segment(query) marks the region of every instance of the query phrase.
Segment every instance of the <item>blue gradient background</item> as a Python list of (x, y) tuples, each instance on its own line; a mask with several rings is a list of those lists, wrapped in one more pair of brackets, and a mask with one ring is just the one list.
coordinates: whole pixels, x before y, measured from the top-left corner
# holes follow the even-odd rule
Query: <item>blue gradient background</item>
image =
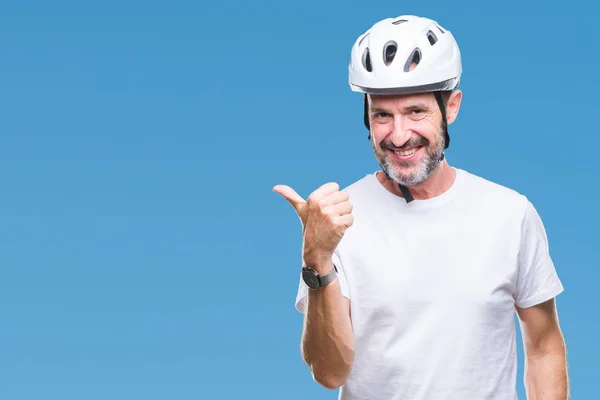
[[(429, 16), (454, 33), (462, 49), (464, 103), (458, 120), (451, 128), (452, 143), (447, 155), (451, 164), (520, 191), (533, 200), (547, 228), (553, 258), (566, 289), (558, 302), (563, 330), (567, 338), (573, 399), (596, 399), (600, 352), (597, 286), (599, 281), (597, 184), (598, 180), (598, 59), (597, 4), (580, 0), (565, 2), (502, 2), (432, 1), (419, 3), (338, 1), (275, 2), (271, 1), (111, 1), (93, 2), (3, 1), (0, 7), (0, 185), (0, 398), (8, 400), (185, 399), (335, 399), (338, 393), (315, 385), (299, 354), (302, 317), (293, 307), (298, 283), (301, 239), (299, 221), (285, 200), (270, 190), (277, 183), (289, 184), (304, 196), (328, 180), (345, 186), (377, 168), (362, 123), (362, 99), (347, 87), (347, 64), (354, 39), (378, 19), (410, 13)], [(524, 399), (521, 364), (518, 395)]]

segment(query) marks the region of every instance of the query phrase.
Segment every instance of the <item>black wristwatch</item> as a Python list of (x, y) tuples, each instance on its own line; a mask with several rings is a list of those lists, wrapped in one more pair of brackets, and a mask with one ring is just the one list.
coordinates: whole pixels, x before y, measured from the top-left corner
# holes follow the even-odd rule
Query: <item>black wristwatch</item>
[(302, 268), (302, 276), (303, 280), (309, 289), (316, 290), (320, 288), (325, 286), (334, 281), (337, 275), (337, 268), (334, 264), (334, 267), (331, 271), (324, 275), (320, 275), (313, 269), (306, 266)]

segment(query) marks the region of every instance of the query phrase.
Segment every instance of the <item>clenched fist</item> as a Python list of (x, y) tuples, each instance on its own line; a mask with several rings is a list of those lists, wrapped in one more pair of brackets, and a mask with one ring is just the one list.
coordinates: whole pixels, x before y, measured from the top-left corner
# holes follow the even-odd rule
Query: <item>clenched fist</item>
[(301, 221), (303, 234), (303, 257), (306, 265), (320, 265), (327, 260), (330, 260), (337, 246), (348, 228), (353, 224), (352, 207), (347, 193), (339, 190), (339, 185), (335, 183), (327, 183), (316, 190), (305, 200), (290, 187), (283, 185), (274, 186), (273, 191), (282, 195), (292, 205)]

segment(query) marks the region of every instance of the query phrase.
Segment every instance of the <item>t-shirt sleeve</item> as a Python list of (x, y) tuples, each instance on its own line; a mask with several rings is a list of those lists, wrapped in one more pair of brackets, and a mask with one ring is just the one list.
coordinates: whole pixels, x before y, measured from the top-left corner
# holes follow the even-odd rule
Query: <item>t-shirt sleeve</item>
[[(350, 299), (349, 289), (342, 261), (337, 251), (333, 254), (332, 261), (336, 267), (338, 272), (338, 278), (341, 289), (342, 295), (347, 298)], [(298, 293), (297, 291), (295, 306), (298, 311), (304, 314), (306, 311), (306, 298), (308, 294), (308, 288), (302, 279), (301, 272), (299, 278), (299, 282)], [(330, 283), (334, 284), (335, 282)]]
[(564, 290), (549, 252), (549, 246), (545, 228), (539, 215), (531, 202), (527, 200), (527, 205), (522, 225), (520, 248), (518, 259), (518, 271), (515, 298), (515, 304), (521, 308), (531, 307), (553, 298)]

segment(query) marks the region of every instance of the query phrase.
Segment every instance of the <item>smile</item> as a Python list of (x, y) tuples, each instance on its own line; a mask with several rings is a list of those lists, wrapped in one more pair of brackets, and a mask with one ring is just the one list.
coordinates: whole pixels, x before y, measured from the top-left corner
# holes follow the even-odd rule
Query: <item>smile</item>
[(392, 151), (397, 159), (404, 161), (414, 158), (415, 154), (419, 152), (422, 147), (420, 146), (418, 147), (414, 147), (410, 149), (399, 151), (401, 150)]

